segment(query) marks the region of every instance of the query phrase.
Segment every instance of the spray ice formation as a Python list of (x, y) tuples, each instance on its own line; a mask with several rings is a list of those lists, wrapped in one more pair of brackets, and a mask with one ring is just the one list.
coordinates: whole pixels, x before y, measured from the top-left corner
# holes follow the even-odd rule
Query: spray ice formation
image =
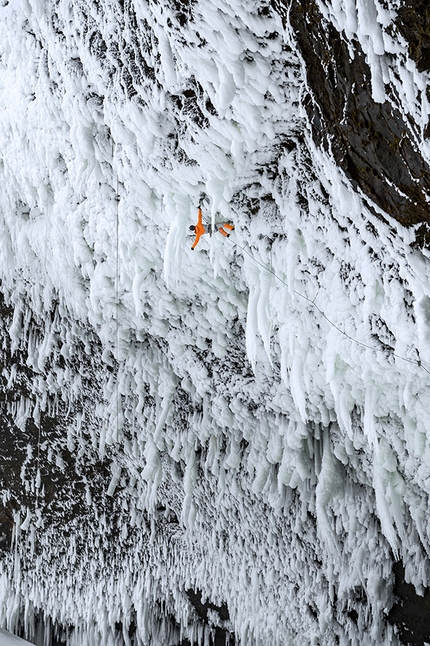
[[(294, 25), (302, 3), (226, 0), (123, 0), (4, 0), (0, 9), (0, 183), (2, 322), (2, 548), (0, 566), (0, 625), (34, 641), (42, 629), (46, 646), (55, 634), (69, 646), (164, 646), (223, 643), (268, 646), (399, 645), (399, 629), (387, 619), (393, 604), (394, 564), (401, 562), (407, 579), (420, 593), (429, 587), (430, 401), (430, 263), (418, 217), (411, 224), (384, 210), (384, 195), (396, 194), (413, 210), (426, 201), (425, 173), (407, 181), (406, 162), (418, 154), (427, 169), (428, 73), (413, 60), (407, 41), (396, 24), (397, 0), (316, 0), (309, 4), (321, 18), (320, 28), (342, 40), (351, 58), (366, 67), (372, 106), (391, 106), (406, 124), (395, 150), (403, 169), (371, 197), (361, 168), (354, 175), (332, 132), (324, 129), (322, 99), (313, 90), (306, 52), (300, 50)], [(192, 254), (189, 230), (203, 191), (207, 219), (235, 222), (235, 232), (228, 241), (206, 235)]]

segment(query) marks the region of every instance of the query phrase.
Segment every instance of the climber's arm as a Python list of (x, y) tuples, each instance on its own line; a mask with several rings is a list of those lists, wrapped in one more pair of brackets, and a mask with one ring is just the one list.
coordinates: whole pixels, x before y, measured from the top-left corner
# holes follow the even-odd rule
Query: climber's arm
[(191, 249), (194, 250), (198, 243), (201, 236), (201, 234), (200, 233), (196, 233), (196, 237), (192, 246)]

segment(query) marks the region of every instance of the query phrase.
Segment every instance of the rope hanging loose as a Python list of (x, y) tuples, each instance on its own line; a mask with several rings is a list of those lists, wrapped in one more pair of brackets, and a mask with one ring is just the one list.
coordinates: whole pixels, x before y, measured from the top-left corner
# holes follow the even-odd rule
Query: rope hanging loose
[[(344, 336), (356, 344), (375, 352), (384, 352), (384, 350), (369, 345), (353, 337), (343, 330), (327, 316), (315, 302), (315, 299), (313, 300), (295, 289), (293, 289), (294, 293), (310, 303), (321, 315), (329, 324)], [(230, 243), (240, 248), (245, 253), (258, 265), (274, 276), (275, 278), (286, 286), (289, 287), (286, 281), (284, 280), (271, 269), (257, 259), (243, 246), (233, 240), (227, 239)], [(417, 366), (421, 368), (430, 375), (430, 371), (425, 367), (421, 361), (407, 358), (398, 354), (393, 351), (391, 355), (399, 359)]]
[[(119, 183), (118, 172), (116, 172), (116, 267), (115, 274), (116, 278), (115, 283), (115, 298), (116, 320), (116, 354), (117, 368), (116, 391), (116, 434), (118, 440), (119, 432), (119, 419), (120, 405), (119, 382), (119, 355), (120, 351), (119, 334)], [(113, 141), (112, 152), (113, 156), (112, 163), (112, 171), (114, 174), (114, 161), (116, 157), (116, 145)]]

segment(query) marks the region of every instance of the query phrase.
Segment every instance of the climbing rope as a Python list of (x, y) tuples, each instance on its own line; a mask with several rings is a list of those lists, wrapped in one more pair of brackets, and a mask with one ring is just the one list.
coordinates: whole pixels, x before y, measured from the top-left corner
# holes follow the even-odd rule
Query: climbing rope
[[(356, 344), (367, 349), (369, 349), (377, 353), (385, 351), (369, 345), (353, 337), (343, 330), (326, 315), (316, 303), (315, 301), (293, 288), (294, 293), (311, 304), (329, 324), (344, 336)], [(238, 247), (252, 259), (254, 263), (260, 266), (269, 273), (286, 286), (289, 287), (286, 281), (277, 274), (273, 269), (269, 268), (263, 263), (256, 259), (251, 252), (237, 242), (234, 241), (229, 238), (227, 240), (232, 244)], [(430, 375), (430, 370), (427, 369), (420, 360), (413, 360), (393, 352), (392, 351), (392, 356), (409, 363), (416, 365), (421, 368)]]
[[(42, 411), (39, 409), (39, 414), (37, 428), (38, 433), (37, 442), (36, 472), (35, 493), (35, 511), (39, 511), (39, 491), (41, 487), (40, 453), (41, 437), (41, 425)], [(47, 262), (48, 240), (48, 207), (45, 210), (45, 220), (44, 243), (44, 263), (45, 279), (47, 282), (48, 274)]]
[[(117, 439), (119, 434), (119, 412), (120, 408), (119, 379), (119, 302), (119, 184), (118, 171), (116, 174), (116, 265), (115, 296), (116, 318), (116, 351), (117, 369), (116, 392), (116, 423)], [(115, 144), (115, 151), (113, 148), (112, 171), (114, 171), (113, 164), (116, 154), (116, 144), (113, 143), (113, 147)]]

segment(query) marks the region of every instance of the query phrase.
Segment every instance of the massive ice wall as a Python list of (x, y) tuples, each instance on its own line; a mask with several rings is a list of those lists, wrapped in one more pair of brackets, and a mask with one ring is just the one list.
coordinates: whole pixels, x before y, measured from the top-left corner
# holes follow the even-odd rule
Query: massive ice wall
[[(303, 39), (301, 6), (258, 2), (249, 10), (240, 2), (27, 1), (2, 5), (0, 97), (2, 339), (3, 485), (4, 551), (1, 562), (0, 621), (6, 627), (49, 643), (54, 633), (69, 645), (226, 643), (251, 644), (397, 644), (397, 633), (387, 620), (393, 601), (393, 562), (403, 561), (406, 576), (420, 591), (429, 586), (428, 496), (429, 256), (414, 222), (396, 221), (378, 192), (366, 191), (366, 172), (355, 174), (338, 151), (355, 137), (353, 126), (341, 131), (309, 74), (310, 58)], [(322, 35), (341, 34), (353, 61), (352, 43), (358, 41), (368, 76), (372, 105), (391, 105), (403, 115), (408, 146), (422, 145), (424, 173), (426, 168), (424, 72), (417, 69), (395, 24), (396, 8), (350, 1), (314, 4)], [(189, 228), (201, 199), (206, 222), (234, 221), (235, 230), (229, 239), (205, 235), (194, 252)], [(405, 190), (387, 175), (387, 205)], [(422, 211), (428, 181), (424, 175), (416, 181)]]

